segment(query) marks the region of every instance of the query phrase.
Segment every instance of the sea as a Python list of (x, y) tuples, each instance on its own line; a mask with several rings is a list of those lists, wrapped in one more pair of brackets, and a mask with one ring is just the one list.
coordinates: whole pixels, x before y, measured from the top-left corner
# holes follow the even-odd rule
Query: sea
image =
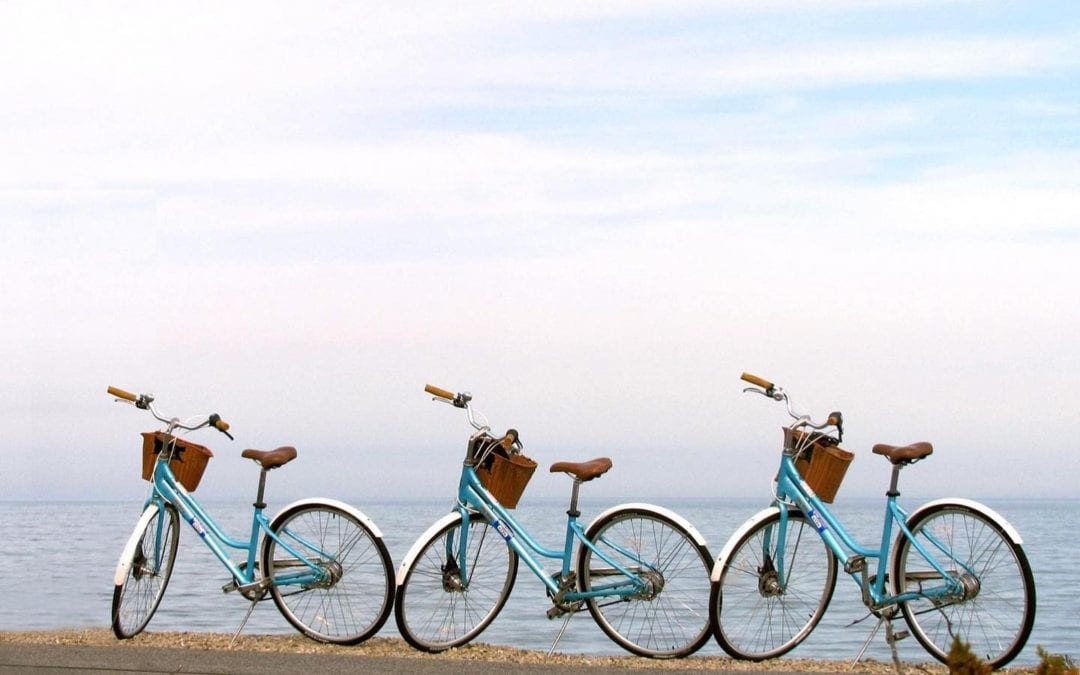
[[(0, 502), (0, 577), (3, 581), (0, 608), (0, 630), (11, 631), (78, 628), (109, 628), (114, 572), (118, 557), (142, 508), (134, 502)], [(1078, 539), (1066, 525), (1080, 520), (1080, 499), (979, 499), (1009, 520), (1022, 535), (1036, 583), (1038, 601), (1033, 633), (1014, 665), (1037, 664), (1036, 646), (1080, 660), (1080, 604), (1069, 596), (1080, 587)], [(229, 577), (191, 529), (182, 529), (174, 575), (148, 631), (235, 632), (246, 614), (250, 604), (237, 594), (224, 594), (221, 589)], [(534, 650), (550, 650), (564, 619), (548, 620), (545, 613), (550, 606), (541, 583), (522, 564), (513, 593), (503, 611), (477, 641)], [(841, 573), (830, 608), (815, 631), (789, 657), (854, 660), (876, 627), (876, 619), (868, 617), (856, 585)], [(380, 529), (396, 566), (432, 522), (450, 511), (450, 500), (370, 501), (359, 498), (346, 500), (372, 519)], [(711, 555), (715, 557), (738, 526), (767, 504), (767, 500), (744, 498), (688, 499), (650, 500), (687, 518), (706, 538)], [(526, 493), (514, 515), (543, 545), (560, 548), (567, 504), (553, 501), (530, 501)], [(557, 644), (556, 652), (595, 655), (621, 655), (626, 653), (603, 634), (586, 611), (572, 616), (567, 629)], [(857, 539), (871, 547), (879, 541), (883, 504), (882, 499), (838, 498), (834, 510)], [(242, 539), (250, 524), (250, 501), (207, 501), (203, 503), (225, 529)], [(293, 630), (270, 601), (259, 603), (243, 630), (245, 634), (289, 633)], [(901, 659), (916, 664), (932, 660), (912, 636), (897, 644)], [(892, 657), (882, 629), (871, 640), (864, 657), (886, 662)], [(582, 520), (586, 523), (612, 503), (593, 504), (582, 499)], [(713, 639), (698, 654), (724, 655)], [(380, 634), (390, 637), (398, 635), (392, 616)], [(286, 503), (270, 503), (271, 514)]]

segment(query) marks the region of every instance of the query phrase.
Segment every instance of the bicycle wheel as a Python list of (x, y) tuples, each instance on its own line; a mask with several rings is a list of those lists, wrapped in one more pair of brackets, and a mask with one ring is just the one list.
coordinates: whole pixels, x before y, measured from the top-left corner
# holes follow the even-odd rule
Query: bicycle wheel
[(170, 579), (177, 550), (179, 534), (179, 521), (176, 509), (171, 504), (165, 503), (159, 506), (152, 505), (145, 511), (130, 539), (118, 566), (111, 609), (113, 633), (120, 639), (132, 638), (143, 630), (156, 611)]
[[(656, 658), (684, 657), (697, 651), (709, 638), (708, 590), (709, 586), (710, 556), (705, 546), (698, 543), (688, 530), (667, 515), (648, 509), (633, 507), (616, 510), (593, 524), (586, 535), (602, 554), (645, 581), (646, 587), (630, 595), (613, 595), (587, 599), (586, 605), (597, 624), (613, 641), (634, 654)], [(625, 585), (630, 579), (582, 543), (578, 553), (578, 581), (580, 589), (585, 592), (613, 585)]]
[[(471, 513), (468, 520), (468, 542), (466, 551), (460, 551), (461, 518), (456, 518), (432, 534), (409, 562), (396, 592), (395, 617), (401, 634), (410, 645), (424, 652), (438, 652), (468, 643), (483, 631), (494, 619), (507, 601), (516, 579), (518, 556), (488, 524), (481, 514)], [(461, 576), (461, 562), (466, 562), (467, 583)]]
[[(727, 557), (716, 562), (722, 566), (718, 580), (713, 582), (710, 599), (714, 635), (724, 650), (734, 658), (757, 661), (781, 656), (801, 643), (813, 630), (827, 609), (835, 586), (837, 571), (837, 558), (818, 536), (815, 527), (798, 511), (788, 511), (786, 527), (781, 528), (779, 511), (775, 511), (751, 527), (741, 536)], [(783, 551), (777, 551), (782, 528), (785, 539)], [(778, 567), (783, 562), (782, 576)]]
[(325, 573), (324, 578), (316, 582), (297, 583), (294, 578), (309, 571), (308, 563), (297, 558), (269, 536), (264, 537), (261, 563), (264, 576), (270, 580), (269, 590), (276, 606), (289, 623), (305, 635), (317, 641), (345, 645), (358, 643), (374, 635), (384, 624), (391, 610), (394, 572), (388, 551), (380, 536), (353, 514), (338, 506), (324, 503), (306, 503), (288, 509), (275, 518), (270, 527), (284, 542), (315, 564)]
[[(996, 670), (1011, 661), (1025, 645), (1033, 625), (1036, 601), (1034, 580), (1029, 563), (1021, 546), (1010, 538), (998, 520), (972, 505), (944, 503), (913, 514), (907, 523), (917, 542), (934, 557), (935, 561), (963, 586), (962, 593), (936, 598), (925, 597), (901, 603), (900, 607), (911, 632), (931, 655), (944, 663), (955, 635), (970, 644), (973, 653)], [(898, 536), (893, 572), (897, 592), (918, 592), (940, 586), (941, 576), (902, 533)]]

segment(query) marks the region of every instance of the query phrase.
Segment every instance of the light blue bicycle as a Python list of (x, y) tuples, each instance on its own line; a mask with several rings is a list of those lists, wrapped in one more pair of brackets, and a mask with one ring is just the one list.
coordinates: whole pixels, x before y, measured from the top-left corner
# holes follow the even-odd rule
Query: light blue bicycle
[[(208, 450), (177, 437), (176, 432), (212, 427), (228, 435), (229, 425), (216, 415), (200, 416), (187, 423), (159, 414), (150, 395), (136, 395), (110, 386), (107, 392), (148, 412), (166, 425), (164, 432), (144, 435), (144, 476), (152, 485), (141, 517), (123, 550), (115, 572), (111, 627), (119, 639), (131, 638), (143, 630), (157, 610), (172, 573), (179, 539), (179, 516), (185, 520), (233, 578), (222, 590), (239, 593), (252, 603), (237, 635), (257, 602), (269, 595), (285, 618), (303, 634), (317, 641), (353, 645), (375, 634), (386, 621), (392, 609), (393, 566), (379, 530), (363, 513), (344, 503), (326, 499), (306, 499), (289, 504), (270, 520), (263, 514), (266, 472), (282, 466), (298, 456), (294, 447), (282, 447), (271, 451), (245, 450), (241, 454), (262, 466), (248, 539), (230, 538), (192, 495), (210, 454)], [(229, 549), (240, 550), (244, 559), (238, 562), (230, 560)]]
[[(494, 438), (486, 425), (475, 419), (467, 392), (455, 394), (429, 385), (426, 390), (438, 399), (465, 410), (475, 431), (469, 440), (458, 486), (456, 507), (419, 538), (399, 567), (394, 616), (401, 634), (414, 648), (435, 653), (470, 642), (492, 622), (508, 599), (515, 582), (519, 558), (542, 581), (553, 604), (547, 617), (567, 616), (552, 648), (563, 634), (570, 616), (587, 607), (599, 627), (616, 643), (635, 654), (652, 657), (683, 657), (699, 649), (709, 638), (708, 594), (710, 557), (703, 537), (685, 519), (666, 509), (644, 504), (626, 504), (604, 511), (586, 529), (579, 524), (578, 497), (580, 484), (600, 477), (613, 466), (607, 457), (581, 463), (555, 462), (550, 471), (567, 473), (574, 479), (563, 548), (549, 549), (539, 545), (492, 492), (513, 507), (525, 483), (517, 481), (517, 493), (503, 493), (504, 478), (492, 461), (535, 464), (519, 455), (522, 446), (516, 430)], [(542, 559), (559, 560), (560, 568), (552, 574), (544, 570)]]
[[(714, 632), (723, 649), (738, 659), (760, 660), (781, 656), (802, 642), (816, 626), (829, 604), (840, 568), (861, 588), (862, 601), (879, 622), (870, 639), (884, 623), (890, 646), (907, 633), (892, 631), (891, 621), (901, 612), (912, 634), (930, 654), (944, 663), (955, 636), (970, 644), (973, 653), (996, 669), (1010, 662), (1025, 645), (1033, 625), (1036, 603), (1034, 579), (1018, 532), (995, 511), (967, 499), (943, 499), (924, 504), (909, 514), (897, 503), (899, 470), (929, 456), (934, 449), (928, 442), (899, 446), (879, 444), (872, 449), (892, 464), (880, 545), (874, 549), (857, 544), (825, 502), (832, 499), (815, 492), (812, 477), (829, 475), (815, 468), (837, 453), (843, 430), (841, 413), (832, 413), (822, 424), (794, 412), (787, 394), (767, 380), (744, 373), (742, 379), (757, 386), (745, 389), (785, 403), (795, 423), (785, 429), (785, 440), (772, 505), (747, 521), (727, 542), (713, 569), (711, 599)], [(839, 484), (836, 475), (827, 489), (834, 490)], [(821, 432), (827, 428), (835, 431), (836, 437)]]

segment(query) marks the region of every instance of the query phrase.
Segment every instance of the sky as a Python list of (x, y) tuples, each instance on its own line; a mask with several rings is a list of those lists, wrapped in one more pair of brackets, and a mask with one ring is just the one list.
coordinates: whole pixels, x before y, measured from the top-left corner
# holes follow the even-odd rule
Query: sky
[(271, 476), (270, 494), (368, 500), (452, 497), (470, 428), (460, 410), (431, 401), (424, 384), (468, 392), (496, 430), (515, 427), (539, 467), (526, 496), (564, 498), (569, 482), (547, 465), (610, 455), (615, 468), (586, 491), (609, 500), (769, 495), (786, 415), (779, 404), (741, 392), (743, 370), (774, 380), (815, 418), (840, 409), (847, 420), (844, 446), (857, 454), (840, 495), (879, 495), (887, 488), (888, 464), (870, 452), (873, 443), (933, 442), (935, 454), (903, 475), (904, 493), (932, 496), (1071, 496), (1079, 466), (1080, 358), (1080, 10), (1074, 2), (790, 0), (576, 2), (232, 3), (0, 2), (0, 358), (0, 500), (141, 498), (139, 433), (160, 427), (144, 412), (112, 400), (107, 385), (154, 395), (162, 412), (184, 418), (216, 412), (232, 424), (235, 442), (208, 430), (190, 436), (216, 451), (198, 495), (249, 498), (258, 473), (239, 451), (295, 444), (300, 458)]

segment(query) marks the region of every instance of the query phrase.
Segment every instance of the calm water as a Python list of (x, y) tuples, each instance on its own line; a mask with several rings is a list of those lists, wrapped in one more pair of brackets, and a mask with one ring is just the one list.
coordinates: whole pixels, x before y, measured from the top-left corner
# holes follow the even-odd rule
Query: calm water
[[(4, 542), (0, 573), (5, 589), (0, 614), (0, 631), (81, 627), (108, 627), (114, 567), (120, 551), (139, 515), (138, 503), (22, 503), (0, 502), (0, 541)], [(1033, 634), (1016, 664), (1037, 662), (1035, 645), (1080, 658), (1080, 614), (1068, 595), (1078, 584), (1076, 536), (1058, 524), (1080, 520), (1080, 501), (1016, 500), (982, 500), (1007, 518), (1021, 532), (1036, 580), (1038, 607)], [(225, 595), (220, 590), (228, 576), (189, 529), (184, 529), (174, 574), (162, 604), (150, 625), (151, 630), (233, 632), (243, 618), (248, 604), (236, 594)], [(562, 621), (548, 621), (544, 613), (550, 606), (542, 586), (523, 565), (509, 603), (479, 641), (542, 650), (550, 648)], [(856, 586), (842, 574), (831, 607), (814, 633), (791, 655), (810, 658), (850, 659), (855, 657), (874, 625), (872, 619), (848, 626), (866, 616)], [(379, 525), (396, 566), (431, 522), (449, 511), (449, 501), (404, 503), (370, 502), (357, 499), (351, 501)], [(707, 539), (711, 555), (717, 555), (729, 535), (746, 519), (766, 504), (761, 500), (727, 499), (711, 501), (656, 500), (694, 523)], [(564, 503), (530, 503), (527, 494), (515, 514), (545, 544), (558, 548), (565, 517)], [(574, 616), (558, 650), (569, 653), (623, 654), (584, 613)], [(841, 500), (835, 507), (855, 535), (869, 545), (879, 537), (881, 505), (875, 500)], [(238, 535), (247, 530), (251, 506), (244, 502), (207, 503), (223, 527)], [(245, 633), (288, 633), (292, 630), (270, 601), (256, 607)], [(912, 637), (899, 644), (901, 658), (918, 663), (930, 659)], [(891, 659), (882, 629), (866, 654), (878, 660)], [(587, 522), (609, 504), (583, 503), (583, 520)], [(724, 652), (711, 640), (700, 653), (720, 655)], [(393, 617), (381, 634), (396, 635)], [(271, 503), (271, 514), (285, 504)]]

